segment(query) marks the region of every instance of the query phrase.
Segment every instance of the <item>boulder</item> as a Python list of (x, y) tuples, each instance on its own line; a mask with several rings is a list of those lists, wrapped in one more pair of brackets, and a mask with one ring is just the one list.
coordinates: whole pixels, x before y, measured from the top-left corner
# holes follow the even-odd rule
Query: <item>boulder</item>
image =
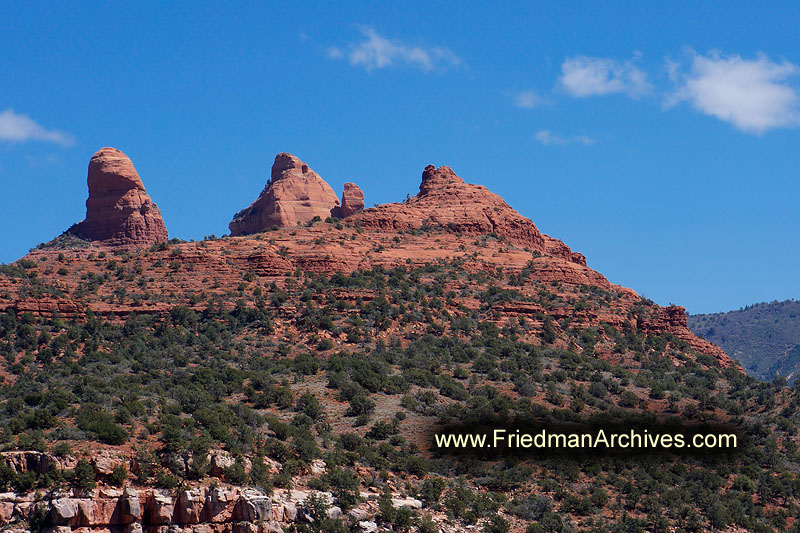
[(358, 523), (359, 527), (363, 533), (374, 533), (378, 531), (378, 527), (376, 521), (360, 521)]
[(97, 498), (115, 499), (123, 497), (123, 490), (117, 488), (105, 486), (101, 486), (97, 491)]
[(231, 529), (232, 533), (284, 533), (284, 530), (280, 524), (274, 521), (270, 521), (264, 523), (256, 524), (248, 522), (240, 522), (234, 523)]
[(358, 522), (367, 520), (370, 514), (366, 510), (358, 508), (352, 508), (347, 514), (349, 517)]
[(177, 518), (179, 523), (186, 524), (195, 524), (201, 522), (203, 509), (205, 501), (203, 489), (196, 488), (194, 489), (185, 489), (181, 491), (178, 497), (178, 505)]
[(259, 533), (259, 529), (257, 525), (251, 522), (237, 522), (233, 524), (232, 533)]
[(50, 511), (50, 518), (54, 526), (55, 525), (69, 525), (76, 520), (78, 515), (77, 508), (73, 500), (66, 498), (59, 498), (51, 502)]
[(72, 528), (68, 526), (62, 526), (54, 526), (50, 528), (43, 530), (47, 533), (70, 533), (72, 532)]
[(219, 450), (221, 451), (216, 451), (209, 454), (210, 474), (217, 477), (222, 477), (227, 469), (235, 464), (235, 460), (228, 452)]
[(325, 461), (321, 459), (316, 459), (311, 462), (310, 469), (312, 475), (319, 475), (324, 474), (327, 470)]
[(260, 491), (252, 489), (243, 490), (233, 511), (233, 519), (238, 521), (253, 522), (259, 520), (268, 520), (272, 518), (272, 499), (266, 494)]
[(125, 461), (105, 451), (99, 453), (91, 459), (91, 463), (96, 473), (103, 476), (108, 476), (112, 474), (114, 468), (124, 463)]
[(137, 523), (132, 523), (127, 525), (124, 530), (124, 533), (143, 533), (143, 528), (141, 524), (142, 523), (135, 522)]
[(142, 509), (140, 503), (138, 494), (135, 489), (129, 487), (125, 488), (119, 502), (120, 515), (119, 516), (120, 523), (127, 524), (137, 521), (142, 518)]
[(150, 522), (155, 525), (163, 525), (170, 524), (174, 521), (175, 509), (175, 500), (168, 492), (156, 490), (148, 501)]
[(420, 500), (412, 498), (392, 498), (391, 502), (394, 508), (401, 509), (405, 508), (408, 509), (421, 509), (423, 504)]

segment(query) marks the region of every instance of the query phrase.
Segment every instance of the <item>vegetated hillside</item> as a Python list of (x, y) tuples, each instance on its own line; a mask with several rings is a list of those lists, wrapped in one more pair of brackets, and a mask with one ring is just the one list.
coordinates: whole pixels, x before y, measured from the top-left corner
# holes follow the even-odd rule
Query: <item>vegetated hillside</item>
[[(102, 449), (129, 466), (111, 475), (74, 467), (26, 477), (5, 471), (5, 489), (45, 491), (59, 486), (128, 483), (141, 488), (217, 482), (279, 490), (289, 488), (331, 490), (341, 509), (361, 506), (387, 528), (431, 528), (430, 521), (455, 529), (477, 522), (495, 530), (559, 530), (563, 527), (615, 530), (705, 529), (733, 524), (752, 529), (786, 529), (796, 508), (796, 393), (756, 382), (712, 356), (701, 354), (663, 327), (656, 327), (662, 309), (598, 278), (565, 276), (567, 262), (516, 248), (494, 236), (473, 237), (434, 227), (388, 235), (368, 232), (334, 222), (246, 237), (168, 245), (137, 253), (83, 250), (34, 253), (4, 270), (2, 296), (10, 306), (0, 320), (5, 383), (0, 391), (5, 449), (42, 450), (91, 463)], [(482, 460), (430, 454), (426, 430), (451, 422), (536, 416), (568, 421), (604, 413), (616, 421), (630, 414), (733, 421), (750, 434), (751, 442), (734, 456), (629, 456)], [(425, 508), (411, 513), (359, 499), (367, 492), (419, 497)], [(371, 267), (325, 273), (321, 265), (335, 257), (371, 258)], [(327, 464), (324, 473), (310, 467), (320, 457)], [(219, 468), (221, 451), (236, 459)]]
[[(164, 531), (169, 525), (213, 531), (466, 531), (476, 524), (482, 531), (701, 531), (721, 528), (779, 532), (794, 527), (800, 495), (796, 391), (748, 378), (722, 350), (690, 333), (682, 307), (662, 308), (605, 279), (576, 254), (493, 197), (489, 209), (473, 209), (485, 188), (462, 188), (450, 173), (428, 168), (420, 195), (406, 203), (366, 210), (344, 220), (312, 220), (303, 226), (191, 243), (174, 241), (135, 251), (88, 244), (72, 250), (63, 239), (0, 269), (0, 422), (4, 464), (0, 464), (0, 489), (19, 493), (0, 499), (0, 522), (77, 528)], [(740, 448), (729, 454), (602, 454), (523, 456), (443, 455), (432, 448), (430, 432), (452, 424), (625, 422), (650, 423), (677, 419), (689, 423), (723, 422), (740, 433)]]
[(726, 352), (740, 363), (747, 373), (759, 379), (770, 380), (780, 376), (792, 381), (796, 379), (800, 370), (800, 301), (788, 300), (779, 302), (753, 304), (738, 310), (722, 313), (690, 315), (688, 319), (690, 328), (695, 333), (722, 347)]

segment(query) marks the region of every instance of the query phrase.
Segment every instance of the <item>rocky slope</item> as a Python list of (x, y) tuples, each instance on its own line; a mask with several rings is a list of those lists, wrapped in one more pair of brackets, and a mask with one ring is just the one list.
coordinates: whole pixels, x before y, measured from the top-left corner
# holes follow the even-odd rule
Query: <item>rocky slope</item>
[[(295, 524), (308, 524), (320, 519), (312, 505), (312, 495), (325, 501), (324, 518), (337, 519), (345, 516), (343, 510), (334, 505), (334, 496), (329, 492), (316, 492), (305, 490), (279, 490), (268, 493), (258, 489), (237, 487), (227, 484), (210, 487), (200, 485), (186, 486), (176, 490), (124, 487), (103, 484), (98, 488), (83, 488), (51, 493), (45, 498), (11, 493), (0, 493), (0, 525), (23, 521), (46, 524), (49, 531), (66, 533), (70, 531), (93, 532), (121, 531), (132, 532), (169, 532), (177, 528), (193, 532), (280, 533)], [(61, 458), (41, 452), (0, 452), (0, 465), (17, 475), (45, 475), (54, 471), (63, 472), (75, 467), (78, 461), (71, 457)], [(363, 504), (347, 511), (346, 516), (366, 530), (378, 527), (368, 519), (377, 512), (378, 493), (364, 491), (360, 496)], [(112, 476), (114, 467), (127, 466), (127, 461), (109, 455), (99, 455), (91, 462), (96, 477), (105, 480)], [(421, 509), (422, 501), (395, 494), (390, 500), (395, 509)], [(222, 465), (234, 464), (228, 455), (216, 455), (211, 458), (221, 474)], [(326, 464), (319, 460), (314, 462), (313, 469), (316, 474), (325, 474)], [(137, 468), (134, 461), (129, 467)]]
[[(546, 234), (483, 186), (466, 184), (448, 166), (424, 170), (419, 193), (408, 201), (358, 211), (340, 220), (310, 216), (319, 205), (292, 204), (304, 223), (245, 235), (132, 249), (105, 247), (35, 250), (16, 263), (0, 267), (0, 419), (5, 455), (0, 458), (0, 522), (84, 533), (114, 531), (271, 531), (278, 527), (300, 531), (471, 531), (482, 529), (525, 531), (530, 522), (545, 530), (702, 530), (732, 523), (751, 530), (769, 522), (790, 528), (792, 519), (796, 439), (787, 417), (800, 403), (792, 393), (752, 384), (723, 350), (691, 333), (683, 307), (660, 307), (588, 267), (582, 256)], [(640, 460), (628, 456), (457, 461), (434, 453), (431, 432), (447, 423), (533, 417), (577, 423), (593, 416), (622, 417), (630, 415), (646, 419), (679, 418), (696, 422), (758, 420), (760, 429), (742, 455), (716, 462), (682, 456)], [(276, 178), (261, 197), (284, 180), (318, 182), (297, 158), (278, 155)], [(359, 198), (350, 187), (341, 205), (357, 206)], [(666, 498), (679, 513), (659, 508)], [(240, 219), (258, 220), (255, 208)]]
[(168, 240), (168, 234), (157, 205), (149, 197), (141, 180), (130, 159), (122, 152), (114, 148), (105, 147), (95, 153), (89, 162), (88, 179), (89, 196), (86, 203), (86, 219), (71, 228), (68, 232), (83, 239), (111, 246), (138, 248), (148, 247), (157, 242), (164, 242)]

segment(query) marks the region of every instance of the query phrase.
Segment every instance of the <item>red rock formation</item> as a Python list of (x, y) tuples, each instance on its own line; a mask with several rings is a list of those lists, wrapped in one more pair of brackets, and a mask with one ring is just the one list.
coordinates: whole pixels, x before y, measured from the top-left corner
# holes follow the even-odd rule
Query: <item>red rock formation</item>
[[(734, 364), (723, 350), (691, 334), (682, 307), (660, 308), (641, 299), (634, 291), (610, 283), (604, 276), (586, 266), (582, 255), (572, 252), (565, 244), (540, 233), (536, 226), (484, 187), (466, 184), (447, 167), (426, 167), (419, 193), (408, 201), (364, 210), (347, 218), (352, 224), (295, 227), (252, 238), (223, 239), (181, 244), (137, 257), (150, 279), (148, 290), (186, 295), (209, 291), (226, 298), (241, 284), (243, 275), (259, 277), (262, 288), (276, 281), (279, 287), (292, 272), (335, 274), (375, 268), (418, 268), (430, 263), (460, 259), (468, 271), (503, 269), (506, 274), (525, 275), (526, 283), (509, 286), (530, 298), (492, 306), (493, 318), (501, 327), (510, 318), (525, 316), (534, 327), (541, 327), (541, 314), (548, 315), (557, 323), (565, 319), (582, 328), (610, 325), (621, 330), (632, 325), (646, 333), (673, 335), (700, 353), (715, 357), (724, 368)], [(42, 282), (64, 292), (59, 296), (31, 297), (22, 278), (0, 275), (0, 311), (11, 310), (36, 316), (84, 319), (89, 311), (108, 320), (124, 320), (132, 314), (166, 315), (179, 301), (199, 312), (205, 304), (178, 296), (178, 300), (163, 301), (129, 297), (139, 289), (132, 287), (126, 302), (114, 297), (110, 284), (99, 287), (97, 293), (79, 297), (88, 272), (103, 275), (109, 258), (94, 255), (93, 250), (39, 250), (29, 253), (26, 268)], [(277, 158), (274, 187), (296, 176), (323, 181), (295, 158), (285, 153)], [(289, 328), (297, 319), (294, 303), (282, 305), (275, 320), (276, 329)], [(571, 306), (590, 290), (603, 294), (607, 304), (597, 308)], [(338, 300), (368, 302), (373, 296), (350, 288), (335, 296)], [(540, 292), (544, 289), (562, 299), (563, 305), (542, 305)], [(478, 309), (482, 302), (468, 298), (458, 303), (470, 309)], [(424, 226), (439, 226), (434, 233), (426, 231), (397, 232)], [(506, 240), (475, 238), (493, 232)], [(57, 261), (62, 268), (57, 272), (52, 265)], [(458, 293), (462, 287), (450, 287)]]
[(18, 314), (29, 313), (33, 316), (39, 317), (70, 316), (83, 316), (85, 309), (79, 301), (70, 299), (58, 299), (50, 297), (42, 297), (38, 298), (20, 298), (13, 301), (0, 301), (0, 312), (11, 310)]
[(386, 204), (363, 212), (355, 216), (354, 221), (364, 227), (382, 230), (396, 230), (416, 228), (427, 225), (446, 227), (462, 233), (479, 235), (493, 233), (507, 238), (514, 243), (544, 254), (562, 258), (585, 266), (585, 258), (580, 254), (573, 252), (562, 242), (542, 234), (531, 220), (520, 215), (501, 198), (483, 186), (466, 183), (447, 166), (436, 168), (430, 164), (423, 172), (419, 193), (404, 203)]
[(339, 218), (344, 218), (352, 215), (364, 209), (364, 193), (355, 183), (344, 183), (341, 206), (334, 210), (333, 214)]
[(330, 186), (296, 156), (286, 153), (280, 153), (276, 157), (272, 168), (270, 181), (258, 198), (247, 208), (237, 215), (229, 225), (232, 236), (244, 235), (258, 233), (274, 227), (292, 227), (310, 221), (317, 215), (323, 220), (330, 216), (333, 209), (339, 206), (338, 198)]
[(154, 243), (168, 241), (168, 234), (158, 208), (148, 195), (143, 184), (130, 159), (122, 151), (107, 147), (99, 150), (90, 160), (88, 172), (88, 180), (89, 196), (86, 203), (87, 211), (85, 220), (70, 229), (70, 232), (86, 240), (97, 241), (107, 245), (137, 248), (148, 247)]
[(671, 332), (676, 337), (688, 343), (690, 347), (700, 353), (715, 357), (723, 368), (737, 364), (720, 347), (693, 334), (689, 328), (685, 307), (672, 305), (663, 308), (658, 306), (657, 317), (638, 325), (646, 331), (661, 332)]

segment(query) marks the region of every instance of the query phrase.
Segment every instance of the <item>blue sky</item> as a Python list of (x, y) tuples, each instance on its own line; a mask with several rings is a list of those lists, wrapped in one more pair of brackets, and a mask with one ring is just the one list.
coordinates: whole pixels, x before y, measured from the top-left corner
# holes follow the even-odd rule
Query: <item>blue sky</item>
[(758, 301), (800, 297), (800, 210), (800, 65), (797, 31), (800, 9), (796, 2), (771, 2), (769, 9), (756, 9), (752, 2), (617, 2), (615, 8), (566, 2), (454, 3), (177, 3), (161, 6), (103, 3), (6, 2), (0, 9), (0, 262), (11, 262), (84, 217), (88, 158), (102, 146), (115, 146), (130, 155), (172, 236), (188, 239), (225, 233), (232, 214), (249, 204), (264, 187), (274, 155), (284, 150), (298, 155), (340, 192), (345, 181), (356, 181), (365, 192), (367, 205), (396, 201), (417, 190), (423, 166), (448, 164), (467, 181), (487, 185), (546, 232), (585, 254), (591, 267), (663, 304), (674, 302), (696, 312), (727, 310)]

